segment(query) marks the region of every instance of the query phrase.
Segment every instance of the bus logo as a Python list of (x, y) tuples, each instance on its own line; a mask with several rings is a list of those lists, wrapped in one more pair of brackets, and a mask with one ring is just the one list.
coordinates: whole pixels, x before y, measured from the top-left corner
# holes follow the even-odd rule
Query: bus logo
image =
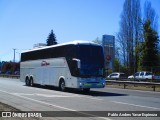
[(51, 64), (46, 61), (42, 61), (41, 64), (41, 66), (47, 66)]

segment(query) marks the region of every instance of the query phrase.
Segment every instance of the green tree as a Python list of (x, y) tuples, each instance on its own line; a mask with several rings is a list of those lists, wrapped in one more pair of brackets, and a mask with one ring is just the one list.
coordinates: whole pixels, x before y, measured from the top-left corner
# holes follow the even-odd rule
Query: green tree
[(51, 33), (49, 35), (47, 41), (46, 39), (47, 45), (47, 46), (54, 45), (58, 44), (57, 43), (56, 37), (54, 33), (53, 34), (53, 30), (51, 30)]
[(11, 66), (10, 62), (5, 62), (3, 65), (2, 69), (2, 73), (7, 73), (5, 72), (10, 71), (11, 67)]
[(151, 27), (151, 23), (150, 20), (146, 20), (143, 26), (144, 43), (142, 43), (142, 49), (140, 58), (139, 63), (141, 69), (143, 70), (152, 71), (153, 67), (158, 65), (159, 64), (158, 61), (158, 41), (159, 43), (158, 33)]
[(151, 27), (155, 30), (157, 31), (158, 29), (158, 16), (155, 10), (152, 6), (150, 1), (146, 0), (144, 4), (144, 18), (143, 16), (144, 21), (149, 20), (150, 20), (151, 24)]
[(116, 72), (120, 72), (122, 66), (121, 65), (120, 61), (116, 58), (114, 60), (114, 71)]
[(14, 74), (15, 71), (19, 71), (20, 69), (20, 63), (12, 62), (4, 62), (3, 66), (2, 67), (2, 73), (6, 73), (8, 71), (12, 74)]

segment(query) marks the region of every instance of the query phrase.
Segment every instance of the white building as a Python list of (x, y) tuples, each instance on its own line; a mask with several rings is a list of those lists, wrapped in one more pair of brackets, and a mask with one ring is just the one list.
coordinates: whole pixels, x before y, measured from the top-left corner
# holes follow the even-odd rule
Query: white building
[(33, 48), (38, 48), (43, 47), (48, 45), (44, 43), (36, 43), (38, 44), (34, 44)]

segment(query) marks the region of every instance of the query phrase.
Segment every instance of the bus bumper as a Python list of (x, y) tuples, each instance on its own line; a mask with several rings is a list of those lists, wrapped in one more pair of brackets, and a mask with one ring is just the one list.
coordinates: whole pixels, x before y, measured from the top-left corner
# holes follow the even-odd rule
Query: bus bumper
[(104, 88), (105, 86), (105, 79), (101, 78), (81, 78), (78, 80), (78, 84), (79, 88)]

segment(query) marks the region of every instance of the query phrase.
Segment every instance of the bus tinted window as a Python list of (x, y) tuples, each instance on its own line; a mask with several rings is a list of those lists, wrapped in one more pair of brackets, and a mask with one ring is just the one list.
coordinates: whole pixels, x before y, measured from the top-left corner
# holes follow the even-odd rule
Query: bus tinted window
[(104, 60), (103, 55), (103, 51), (101, 47), (97, 46), (93, 46), (83, 45), (79, 45), (78, 50), (79, 48), (78, 53), (78, 58), (82, 60), (83, 61), (90, 61), (94, 63), (97, 61), (101, 61), (98, 63), (102, 64), (103, 67), (103, 58)]
[(67, 45), (65, 46), (53, 47), (45, 49), (38, 50), (26, 52), (21, 54), (21, 59), (22, 63), (23, 61), (34, 60), (43, 59), (52, 58), (65, 57), (69, 57), (71, 58), (76, 57), (76, 52), (75, 45)]
[(102, 47), (98, 46), (86, 45), (79, 45), (78, 48), (78, 53), (77, 51), (78, 59), (80, 59), (81, 63), (80, 76), (103, 76), (104, 60)]

